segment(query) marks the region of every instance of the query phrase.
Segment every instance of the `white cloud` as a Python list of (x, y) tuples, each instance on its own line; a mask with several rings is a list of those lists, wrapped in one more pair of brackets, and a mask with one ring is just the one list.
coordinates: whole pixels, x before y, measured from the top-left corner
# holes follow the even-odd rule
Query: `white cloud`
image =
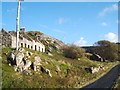
[(104, 35), (104, 36), (106, 40), (113, 42), (118, 42), (118, 38), (117, 34), (110, 32)]
[(109, 25), (105, 22), (102, 22), (101, 24), (102, 26), (106, 26)]
[(59, 23), (57, 24), (63, 24), (67, 22), (68, 20), (65, 18), (58, 18), (57, 22)]
[(112, 6), (104, 8), (99, 14), (99, 16), (104, 16), (108, 13), (113, 11), (117, 11), (118, 9), (118, 4), (113, 4)]
[(81, 37), (80, 40), (75, 41), (74, 44), (78, 46), (85, 46), (87, 43), (86, 39), (85, 41), (83, 37)]

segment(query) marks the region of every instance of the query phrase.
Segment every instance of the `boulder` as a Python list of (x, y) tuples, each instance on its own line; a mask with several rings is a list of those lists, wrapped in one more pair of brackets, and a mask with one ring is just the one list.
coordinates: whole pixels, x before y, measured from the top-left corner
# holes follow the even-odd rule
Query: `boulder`
[(25, 51), (24, 48), (20, 48), (17, 50), (21, 52)]
[(46, 69), (46, 73), (51, 77), (52, 77), (52, 75), (49, 69)]
[(45, 69), (45, 68), (41, 66), (41, 70), (42, 72), (48, 74), (51, 78), (52, 76), (52, 74), (51, 74), (49, 69)]
[(15, 54), (13, 52), (9, 54), (7, 58), (7, 60), (9, 65), (15, 65)]
[(92, 73), (98, 72), (100, 69), (100, 67), (96, 68), (97, 67), (89, 67), (84, 69), (87, 70), (85, 71)]
[(35, 65), (33, 67), (35, 72), (36, 70), (37, 72), (37, 69)]
[(98, 72), (100, 69), (101, 68), (95, 68), (91, 67), (92, 73)]
[(26, 56), (29, 56), (29, 52), (27, 50), (26, 52)]
[(24, 65), (18, 65), (20, 66), (16, 66), (18, 67), (17, 70), (18, 72), (22, 72), (24, 69)]
[(48, 52), (47, 54), (50, 56), (54, 56), (52, 54)]
[(33, 63), (29, 60), (26, 60), (26, 64), (24, 66), (24, 70), (28, 69), (31, 65)]
[(34, 54), (31, 52), (26, 51), (26, 56), (29, 57)]
[(48, 52), (52, 52), (52, 48), (50, 47), (49, 46)]
[(41, 61), (42, 61), (39, 56), (35, 56), (34, 59), (35, 60), (34, 65), (36, 66), (37, 65), (41, 65)]
[(56, 72), (60, 72), (61, 71), (59, 66), (56, 66)]
[(34, 54), (32, 52), (28, 52), (28, 53), (30, 56)]
[[(37, 71), (37, 66), (43, 65), (41, 64), (41, 60), (39, 56), (35, 56), (34, 58), (35, 62), (33, 62), (33, 65), (34, 71)], [(39, 70), (38, 69), (38, 71), (39, 71)]]
[(41, 66), (41, 70), (44, 74), (46, 71), (46, 69), (45, 68)]
[(36, 62), (37, 61), (41, 62), (41, 58), (39, 56), (35, 56), (34, 58)]
[(34, 71), (40, 71), (40, 66), (37, 65), (36, 67), (34, 64), (33, 69), (34, 67)]
[(104, 66), (100, 66), (101, 71), (102, 70), (105, 70)]
[(31, 71), (29, 70), (24, 70), (23, 73), (27, 75), (32, 75)]
[(90, 67), (86, 67), (88, 68), (85, 68), (86, 72), (88, 72), (92, 73), (92, 71)]
[(25, 56), (23, 59), (26, 64), (26, 60), (29, 59)]
[(48, 64), (48, 62), (44, 62), (47, 64)]
[(14, 69), (14, 71), (17, 71), (18, 68), (15, 64)]
[(22, 64), (23, 64), (24, 53), (23, 55), (23, 53), (19, 53), (17, 54), (15, 60), (16, 58), (16, 65), (18, 66)]

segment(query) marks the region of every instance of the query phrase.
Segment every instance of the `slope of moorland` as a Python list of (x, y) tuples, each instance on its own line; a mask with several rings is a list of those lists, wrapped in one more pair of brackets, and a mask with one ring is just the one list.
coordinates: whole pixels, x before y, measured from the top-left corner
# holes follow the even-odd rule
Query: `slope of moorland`
[[(115, 64), (116, 63), (100, 62), (90, 60), (87, 58), (82, 58), (79, 60), (72, 59), (64, 57), (59, 51), (55, 50), (53, 50), (52, 54), (51, 52), (52, 56), (47, 55), (49, 54), (43, 53), (25, 48), (26, 51), (34, 53), (34, 55), (40, 56), (40, 57), (42, 61), (42, 66), (49, 69), (52, 75), (52, 77), (51, 77), (46, 74), (41, 72), (42, 71), (36, 72), (33, 69), (32, 71), (33, 75), (26, 75), (20, 72), (15, 72), (13, 68), (13, 66), (9, 66), (7, 62), (7, 56), (11, 51), (12, 53), (13, 48), (2, 48), (2, 54), (1, 52), (2, 62), (2, 87), (5, 88), (81, 88), (81, 87), (86, 85), (94, 81), (103, 75), (111, 69)], [(87, 72), (85, 69), (85, 68), (90, 67), (98, 67), (100, 66), (104, 66), (104, 69), (98, 71), (100, 72), (93, 73)], [(58, 67), (61, 70), (57, 70)], [(32, 61), (32, 58), (31, 59)]]

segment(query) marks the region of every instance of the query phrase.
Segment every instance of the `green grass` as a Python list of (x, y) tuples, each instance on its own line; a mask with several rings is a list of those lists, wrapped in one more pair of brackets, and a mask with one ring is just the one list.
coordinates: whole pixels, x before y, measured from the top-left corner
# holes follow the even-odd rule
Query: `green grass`
[[(25, 50), (30, 52), (34, 53), (29, 60), (34, 61), (34, 56), (40, 56), (40, 57), (42, 61), (42, 66), (49, 69), (50, 70), (53, 77), (50, 77), (46, 74), (41, 72), (34, 72), (32, 69), (33, 74), (32, 76), (28, 76), (19, 72), (16, 72), (14, 71), (12, 66), (8, 66), (7, 61), (6, 55), (4, 55), (4, 53), (8, 53), (12, 52), (13, 48), (3, 48), (2, 51), (3, 55), (2, 53), (2, 70), (3, 76), (2, 80), (3, 82), (2, 84), (3, 88), (66, 88), (66, 87), (70, 88), (81, 87), (88, 84), (89, 81), (89, 83), (99, 78), (96, 78), (102, 75), (110, 69), (116, 63), (108, 63), (102, 62), (92, 61), (86, 58), (82, 58), (79, 60), (75, 60), (68, 58), (65, 57), (60, 54), (57, 54), (56, 51), (52, 52), (53, 56), (48, 56), (47, 54), (38, 52), (36, 51), (25, 48)], [(108, 68), (105, 69), (107, 70), (101, 70), (97, 73), (91, 74), (92, 73), (87, 73), (84, 68), (87, 67), (91, 67), (89, 66), (97, 67), (101, 65), (103, 65)], [(59, 67), (61, 71), (60, 72), (56, 72), (57, 66)], [(71, 71), (67, 72), (69, 68), (69, 70)]]

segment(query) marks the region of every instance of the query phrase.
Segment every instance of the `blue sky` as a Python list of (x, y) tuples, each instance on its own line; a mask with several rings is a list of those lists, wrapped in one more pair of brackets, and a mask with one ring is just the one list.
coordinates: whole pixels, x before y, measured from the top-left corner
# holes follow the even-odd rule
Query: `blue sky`
[[(118, 41), (117, 40), (118, 34), (118, 22), (119, 24), (118, 17), (118, 4), (114, 2), (79, 2), (77, 3), (69, 2), (23, 2), (21, 4), (21, 9), (20, 26), (24, 26), (26, 27), (26, 31), (40, 31), (47, 35), (51, 36), (63, 41), (63, 42), (71, 44), (73, 43), (79, 46), (92, 45), (96, 42), (100, 40), (108, 40), (114, 42)], [(17, 3), (15, 2), (3, 2), (2, 5), (2, 27), (9, 31), (15, 30), (16, 20), (17, 7)]]

